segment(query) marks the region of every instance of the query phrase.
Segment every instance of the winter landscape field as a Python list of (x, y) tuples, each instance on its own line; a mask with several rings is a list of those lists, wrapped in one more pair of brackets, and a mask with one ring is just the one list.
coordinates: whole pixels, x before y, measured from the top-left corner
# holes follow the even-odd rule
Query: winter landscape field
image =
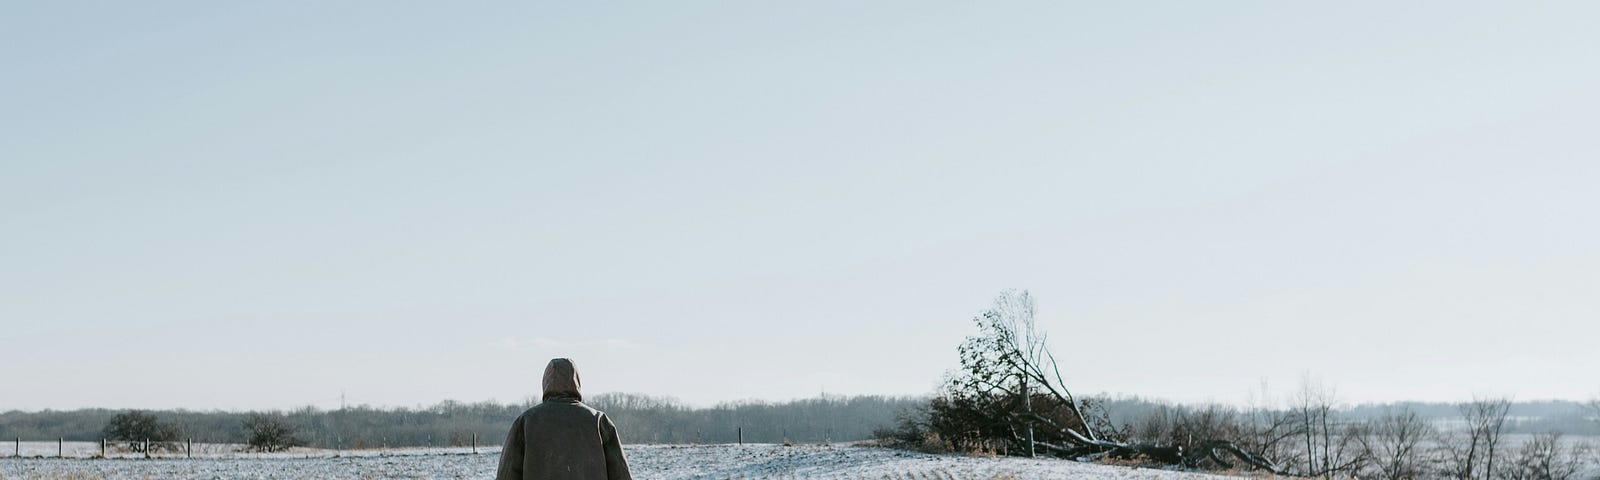
[[(673, 480), (704, 479), (1054, 479), (1067, 478), (1092, 480), (1133, 479), (1193, 480), (1231, 478), (1205, 474), (1082, 463), (1059, 460), (922, 454), (853, 444), (815, 444), (809, 445), (749, 444), (745, 445), (639, 445), (626, 447), (635, 478)], [(86, 442), (67, 443), (66, 458), (55, 458), (55, 442), (24, 443), (23, 458), (0, 458), (0, 477), (7, 480), (98, 479), (350, 479), (389, 478), (438, 479), (493, 478), (499, 448), (480, 449), (476, 455), (468, 448), (399, 449), (340, 452), (306, 449), (290, 453), (270, 454), (221, 453), (231, 449), (222, 445), (196, 446), (196, 458), (168, 457), (148, 459), (132, 455), (102, 459), (88, 457), (97, 453), (98, 444)]]
[(0, 302), (0, 480), (495, 479), (502, 458), (519, 479), (1224, 480), (1600, 480), (1600, 137), (1591, 130), (1600, 116), (1600, 2), (942, 1), (142, 1), (0, 1)]

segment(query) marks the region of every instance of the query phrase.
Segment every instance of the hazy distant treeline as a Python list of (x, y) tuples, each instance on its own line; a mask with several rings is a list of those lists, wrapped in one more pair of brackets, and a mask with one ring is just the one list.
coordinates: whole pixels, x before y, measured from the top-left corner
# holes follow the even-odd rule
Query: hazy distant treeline
[(743, 429), (744, 441), (756, 443), (850, 441), (872, 438), (874, 430), (894, 424), (900, 411), (926, 404), (925, 397), (858, 396), (846, 397), (833, 396), (776, 403), (753, 401), (726, 403), (703, 409), (688, 408), (679, 403), (655, 397), (629, 394), (609, 394), (589, 402), (610, 415), (629, 441), (647, 443), (730, 443), (738, 441), (739, 428)]
[[(875, 429), (894, 425), (900, 411), (926, 406), (926, 397), (860, 396), (835, 396), (780, 402), (749, 401), (726, 403), (707, 408), (693, 408), (671, 399), (646, 395), (613, 393), (593, 396), (586, 402), (609, 413), (628, 443), (729, 443), (737, 441), (740, 427), (747, 443), (850, 441), (872, 438)], [(359, 406), (329, 411), (310, 407), (282, 412), (309, 446), (324, 448), (364, 448), (410, 446), (467, 446), (476, 433), (480, 445), (500, 445), (512, 421), (532, 404), (467, 403), (447, 401), (424, 408), (382, 408)], [(0, 439), (98, 441), (109, 419), (124, 410), (84, 409), (80, 410), (0, 413)], [(1570, 434), (1600, 434), (1600, 426), (1585, 420), (1582, 405), (1568, 401), (1528, 401), (1511, 404), (1506, 433), (1538, 433), (1557, 430)], [(243, 421), (255, 412), (150, 411), (163, 422), (181, 426), (185, 437), (206, 442), (245, 443)], [(1406, 405), (1423, 417), (1445, 423), (1458, 416), (1456, 404), (1408, 402), (1382, 405), (1359, 405), (1342, 409), (1343, 418), (1358, 419), (1380, 416), (1386, 406)], [(1099, 398), (1114, 423), (1132, 422), (1159, 408), (1173, 408), (1172, 404), (1133, 397)]]
[[(1600, 435), (1600, 423), (1590, 420), (1591, 414), (1581, 402), (1561, 400), (1514, 401), (1509, 407), (1504, 432), (1532, 434), (1557, 431), (1573, 435)], [(1406, 401), (1401, 402), (1348, 405), (1334, 409), (1342, 419), (1353, 421), (1377, 419), (1387, 412), (1404, 408), (1416, 413), (1420, 417), (1447, 430), (1460, 421), (1460, 403)], [(1112, 397), (1101, 395), (1096, 397), (1105, 408), (1111, 420), (1118, 425), (1134, 423), (1161, 409), (1200, 410), (1203, 405), (1183, 405), (1131, 396)]]
[[(774, 443), (786, 440), (800, 442), (868, 440), (875, 429), (892, 423), (899, 410), (926, 402), (918, 397), (855, 396), (847, 397), (831, 396), (774, 403), (755, 401), (726, 403), (708, 408), (692, 408), (672, 399), (634, 394), (600, 394), (585, 401), (609, 414), (628, 443), (725, 443), (738, 441), (738, 430), (743, 428), (745, 441)], [(309, 447), (350, 449), (407, 446), (469, 446), (476, 433), (479, 445), (499, 445), (514, 419), (533, 404), (468, 403), (447, 401), (426, 408), (377, 408), (364, 405), (328, 411), (311, 407), (281, 412)], [(34, 440), (99, 441), (110, 418), (125, 410), (85, 409), (68, 411), (10, 412), (0, 414), (0, 438)], [(180, 426), (184, 437), (204, 442), (245, 443), (244, 420), (255, 412), (167, 410), (151, 412), (162, 422)]]

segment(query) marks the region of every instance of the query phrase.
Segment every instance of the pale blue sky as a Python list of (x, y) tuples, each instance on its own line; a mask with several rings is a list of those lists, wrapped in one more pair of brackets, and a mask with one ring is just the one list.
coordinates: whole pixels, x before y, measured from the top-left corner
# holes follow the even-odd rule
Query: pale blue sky
[(1242, 401), (1262, 380), (1285, 392), (1306, 372), (1321, 376), (1350, 401), (1462, 399), (1478, 391), (1576, 399), (1600, 392), (1600, 233), (1599, 90), (1600, 7), (1591, 2), (797, 2), (483, 3), (437, 2), (10, 2), (0, 8), (0, 200), (0, 410), (86, 407), (268, 408), (335, 404), (342, 388), (354, 402), (394, 405), (536, 396), (538, 371), (551, 355), (574, 356), (590, 390), (672, 395), (695, 403), (836, 393), (926, 394), (956, 362), (955, 346), (996, 292), (1030, 288), (1074, 388), (1190, 400)]

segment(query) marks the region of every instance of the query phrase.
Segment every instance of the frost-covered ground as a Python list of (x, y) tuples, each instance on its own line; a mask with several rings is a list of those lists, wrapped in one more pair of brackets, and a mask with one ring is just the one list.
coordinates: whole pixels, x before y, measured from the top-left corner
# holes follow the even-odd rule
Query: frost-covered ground
[[(625, 447), (636, 478), (641, 480), (738, 479), (1058, 479), (1112, 480), (1117, 479), (1198, 480), (1232, 478), (1184, 472), (1133, 468), (1056, 460), (932, 455), (845, 444), (788, 446), (767, 444), (742, 445), (637, 445)], [(498, 461), (498, 448), (486, 448), (473, 455), (469, 448), (377, 450), (339, 452), (311, 450), (269, 455), (223, 453), (229, 448), (208, 448), (202, 458), (0, 458), (0, 479), (333, 479), (418, 478), (423, 479), (492, 478)], [(47, 454), (54, 455), (55, 444), (51, 441)], [(97, 443), (87, 452), (98, 453)]]

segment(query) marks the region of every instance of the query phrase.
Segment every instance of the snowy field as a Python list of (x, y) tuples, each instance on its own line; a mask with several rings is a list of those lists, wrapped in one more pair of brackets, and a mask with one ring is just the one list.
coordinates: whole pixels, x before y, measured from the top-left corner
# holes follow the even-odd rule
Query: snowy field
[[(1238, 479), (1193, 473), (1047, 460), (932, 455), (845, 444), (788, 446), (768, 444), (742, 445), (638, 445), (625, 447), (635, 478), (642, 480), (735, 479), (1060, 479), (1066, 478), (1090, 480), (1135, 479), (1179, 480)], [(55, 455), (56, 442), (24, 443), (24, 458), (0, 457), (0, 478), (11, 480), (38, 479), (362, 479), (392, 478), (413, 479), (492, 479), (498, 460), (498, 447), (484, 448), (474, 455), (469, 448), (446, 448), (345, 451), (304, 450), (281, 454), (227, 453), (231, 446), (195, 445), (195, 459), (175, 458), (35, 458), (27, 455)], [(68, 442), (67, 454), (98, 455), (98, 444)]]

